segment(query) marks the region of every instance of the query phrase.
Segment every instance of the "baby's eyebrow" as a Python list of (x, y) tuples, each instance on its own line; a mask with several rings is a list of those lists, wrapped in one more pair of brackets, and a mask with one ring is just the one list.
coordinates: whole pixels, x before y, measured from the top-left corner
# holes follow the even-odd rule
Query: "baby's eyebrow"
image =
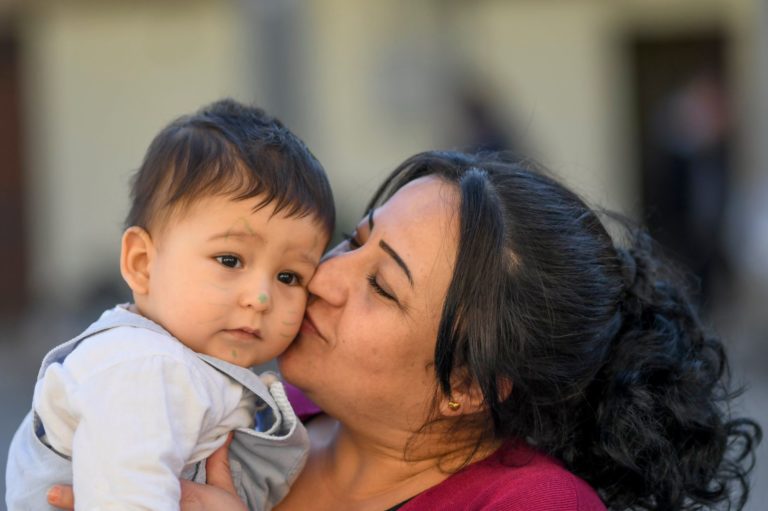
[(298, 250), (292, 250), (287, 253), (296, 252), (296, 257), (302, 261), (310, 264), (315, 267), (319, 265), (320, 260), (318, 257), (310, 255), (309, 253)]
[(265, 241), (262, 235), (261, 235), (255, 230), (253, 228), (245, 217), (240, 217), (225, 231), (215, 234), (209, 238), (209, 241), (220, 239), (226, 239), (231, 237), (242, 238), (252, 237), (261, 242), (262, 243)]
[(263, 237), (255, 231), (228, 230), (223, 232), (212, 235), (207, 241), (214, 241), (219, 239), (238, 238), (245, 238), (252, 237), (258, 240), (263, 241)]

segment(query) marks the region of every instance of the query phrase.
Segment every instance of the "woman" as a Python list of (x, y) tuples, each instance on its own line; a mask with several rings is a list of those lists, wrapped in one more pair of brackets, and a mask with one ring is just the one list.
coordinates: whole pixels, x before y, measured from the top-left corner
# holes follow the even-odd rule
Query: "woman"
[[(312, 294), (300, 335), (280, 360), (281, 373), (325, 411), (308, 422), (312, 445), (308, 463), (278, 511), (356, 509), (360, 510), (501, 509), (505, 510), (698, 509), (728, 504), (741, 508), (748, 494), (747, 477), (761, 430), (752, 420), (729, 418), (725, 355), (720, 341), (705, 329), (673, 273), (654, 258), (649, 238), (637, 232), (624, 248), (616, 246), (598, 217), (579, 198), (527, 162), (494, 155), (433, 152), (416, 155), (401, 165), (379, 189), (353, 235), (328, 255), (308, 287)], [(184, 509), (244, 509), (231, 491), (223, 450), (209, 462), (209, 487), (184, 483)]]

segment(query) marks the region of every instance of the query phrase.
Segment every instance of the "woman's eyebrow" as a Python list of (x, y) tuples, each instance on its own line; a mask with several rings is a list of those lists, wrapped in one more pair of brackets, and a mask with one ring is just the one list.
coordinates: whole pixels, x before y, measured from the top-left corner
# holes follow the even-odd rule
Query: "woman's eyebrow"
[(391, 256), (398, 265), (402, 268), (406, 275), (412, 288), (413, 286), (413, 281), (411, 273), (409, 269), (405, 263), (402, 259), (393, 248), (384, 241), (380, 239), (379, 245), (387, 254)]
[[(414, 284), (412, 275), (408, 267), (396, 251), (388, 244), (384, 241), (380, 239), (379, 245), (386, 253), (392, 257), (394, 261), (398, 264), (405, 273), (412, 288)], [(368, 215), (368, 220), (369, 232), (373, 231), (374, 226), (373, 215), (374, 211), (372, 208)]]

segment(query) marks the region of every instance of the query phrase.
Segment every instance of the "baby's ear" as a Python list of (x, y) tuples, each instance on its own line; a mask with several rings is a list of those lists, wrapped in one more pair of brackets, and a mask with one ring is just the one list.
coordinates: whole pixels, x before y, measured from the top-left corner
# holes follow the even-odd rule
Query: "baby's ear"
[(122, 239), (122, 243), (120, 263), (121, 274), (135, 295), (143, 295), (147, 294), (149, 290), (150, 270), (150, 265), (154, 252), (153, 242), (148, 232), (143, 228), (136, 226), (132, 226), (125, 230)]

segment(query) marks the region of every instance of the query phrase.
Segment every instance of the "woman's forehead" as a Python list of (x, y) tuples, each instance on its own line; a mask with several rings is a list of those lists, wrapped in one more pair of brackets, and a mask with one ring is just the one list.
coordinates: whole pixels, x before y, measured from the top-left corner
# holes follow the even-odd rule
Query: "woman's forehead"
[[(380, 232), (382, 238), (397, 251), (406, 263), (413, 267), (415, 282), (425, 277), (424, 273), (429, 273), (432, 278), (436, 270), (448, 274), (452, 273), (458, 242), (458, 212), (459, 200), (457, 188), (449, 182), (430, 176), (412, 181), (399, 190), (390, 199), (374, 212), (373, 221), (376, 230)], [(363, 223), (367, 226), (368, 220), (364, 218)]]
[[(381, 206), (380, 210), (389, 209), (394, 209), (398, 211), (406, 210), (412, 213), (427, 216), (435, 215), (442, 216), (448, 213), (451, 217), (458, 208), (458, 189), (454, 184), (435, 176), (424, 176), (408, 183), (401, 188)], [(420, 218), (413, 218), (414, 221)]]

